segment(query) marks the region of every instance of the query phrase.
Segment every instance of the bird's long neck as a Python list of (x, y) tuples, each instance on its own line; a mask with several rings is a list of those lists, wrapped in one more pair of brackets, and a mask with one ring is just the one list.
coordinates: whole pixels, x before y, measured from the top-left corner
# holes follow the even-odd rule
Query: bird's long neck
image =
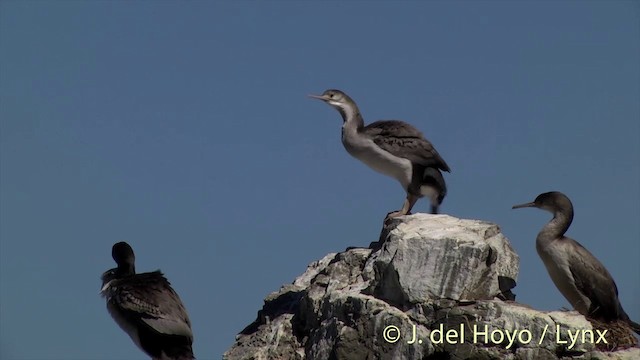
[(118, 268), (118, 272), (120, 276), (125, 276), (134, 275), (135, 273), (135, 264), (131, 263), (126, 263), (122, 264), (119, 264)]
[(356, 104), (354, 103), (348, 103), (338, 107), (337, 108), (341, 115), (343, 119), (343, 130), (352, 131), (356, 131), (356, 132), (364, 127), (364, 121)]
[(569, 208), (567, 209), (562, 209), (554, 211), (554, 216), (543, 228), (540, 232), (537, 237), (537, 242), (541, 245), (548, 243), (563, 236), (570, 226), (572, 222), (573, 216), (573, 209)]

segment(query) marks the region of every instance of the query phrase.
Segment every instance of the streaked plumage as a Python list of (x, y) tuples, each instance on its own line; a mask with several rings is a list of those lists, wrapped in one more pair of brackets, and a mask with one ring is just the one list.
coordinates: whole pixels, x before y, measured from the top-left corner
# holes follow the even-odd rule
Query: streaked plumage
[(554, 213), (553, 219), (543, 227), (536, 239), (536, 249), (555, 285), (574, 308), (582, 314), (591, 318), (607, 322), (617, 320), (626, 321), (636, 333), (640, 334), (640, 325), (632, 321), (623, 309), (618, 297), (618, 290), (614, 280), (602, 263), (578, 242), (564, 235), (573, 221), (573, 206), (568, 197), (559, 192), (548, 192), (539, 195), (534, 202), (513, 206), (514, 209), (528, 207), (535, 207)]
[(125, 242), (120, 242), (113, 245), (112, 256), (118, 266), (105, 272), (102, 276), (103, 285), (101, 292), (102, 296), (106, 298), (108, 311), (117, 323), (131, 338), (138, 347), (153, 359), (172, 360), (181, 360), (194, 359), (192, 348), (193, 336), (191, 329), (191, 325), (187, 312), (178, 295), (172, 288), (169, 282), (160, 271), (135, 274), (135, 257), (132, 248)]
[(416, 201), (423, 196), (429, 197), (432, 205), (431, 212), (436, 213), (447, 192), (446, 184), (440, 170), (450, 172), (450, 168), (429, 141), (425, 139), (421, 132), (410, 124), (397, 120), (376, 121), (366, 126), (356, 103), (341, 90), (327, 90), (321, 95), (309, 95), (324, 101), (339, 111), (343, 119), (342, 134), (342, 142), (347, 152), (376, 171), (392, 177), (399, 181), (407, 193), (407, 197), (401, 210), (389, 213), (387, 217), (392, 217), (409, 214)]
[(384, 150), (398, 157), (408, 159), (414, 164), (423, 166), (437, 168), (448, 172), (451, 170), (444, 160), (429, 141), (425, 139), (421, 132), (411, 125), (402, 121), (394, 120), (375, 121), (362, 129), (362, 133), (372, 139), (374, 143)]

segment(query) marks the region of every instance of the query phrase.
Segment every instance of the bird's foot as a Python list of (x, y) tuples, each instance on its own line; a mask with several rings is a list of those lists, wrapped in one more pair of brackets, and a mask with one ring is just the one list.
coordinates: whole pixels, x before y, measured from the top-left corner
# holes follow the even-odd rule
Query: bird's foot
[(393, 211), (391, 212), (390, 212), (386, 215), (385, 220), (386, 222), (386, 220), (401, 216), (404, 214), (400, 211)]
[(384, 221), (384, 225), (386, 226), (390, 223), (392, 219), (405, 215), (411, 215), (411, 213), (409, 212), (405, 213), (401, 210), (397, 210), (399, 211), (393, 211), (388, 213), (385, 218)]

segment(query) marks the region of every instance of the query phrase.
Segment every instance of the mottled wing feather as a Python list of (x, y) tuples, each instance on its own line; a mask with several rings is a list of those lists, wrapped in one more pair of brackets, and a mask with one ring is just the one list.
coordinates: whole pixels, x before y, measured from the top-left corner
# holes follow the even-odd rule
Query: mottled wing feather
[(113, 299), (122, 309), (138, 313), (141, 320), (158, 332), (169, 335), (177, 335), (192, 338), (191, 324), (185, 308), (176, 292), (172, 289), (169, 282), (160, 271), (135, 275), (136, 276), (119, 281), (115, 286)]
[(379, 147), (395, 156), (408, 159), (413, 163), (427, 167), (435, 167), (450, 173), (450, 169), (444, 160), (429, 141), (425, 139), (421, 132), (409, 124), (396, 120), (383, 120), (374, 122), (364, 127), (363, 134), (371, 138)]
[(576, 244), (575, 251), (570, 253), (570, 268), (576, 287), (592, 301), (591, 307), (589, 310), (591, 316), (597, 318), (603, 318), (607, 320), (618, 319), (620, 304), (617, 296), (618, 292), (615, 282), (610, 274), (604, 266), (585, 248), (576, 241), (567, 238)]

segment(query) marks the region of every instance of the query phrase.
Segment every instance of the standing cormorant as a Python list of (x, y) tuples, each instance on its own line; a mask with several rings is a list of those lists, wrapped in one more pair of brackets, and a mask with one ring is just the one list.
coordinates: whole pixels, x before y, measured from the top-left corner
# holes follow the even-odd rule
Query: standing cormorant
[(190, 321), (186, 310), (179, 297), (170, 284), (160, 271), (135, 274), (135, 255), (130, 245), (125, 242), (118, 242), (112, 246), (112, 256), (118, 267), (106, 271), (102, 276), (102, 284), (101, 295), (106, 298), (108, 311), (116, 322), (131, 338), (136, 345), (154, 360), (187, 360), (194, 359), (192, 348), (193, 337)]
[(407, 194), (401, 210), (390, 212), (386, 219), (403, 215), (410, 214), (411, 209), (419, 198), (426, 196), (431, 200), (431, 213), (436, 213), (446, 194), (447, 190), (445, 182), (440, 170), (450, 172), (450, 168), (428, 140), (426, 140), (419, 130), (407, 123), (396, 120), (377, 121), (365, 126), (363, 118), (355, 102), (347, 95), (339, 90), (330, 89), (325, 91), (322, 95), (308, 95), (313, 98), (320, 99), (338, 110), (343, 119), (342, 134), (342, 143), (349, 154), (363, 162), (374, 170), (392, 177), (400, 182)]
[(548, 211), (554, 215), (551, 221), (544, 226), (537, 236), (536, 241), (536, 249), (555, 285), (572, 306), (576, 310), (583, 315), (593, 319), (607, 322), (621, 320), (629, 324), (636, 333), (640, 334), (640, 325), (632, 321), (623, 309), (618, 297), (618, 289), (612, 277), (603, 264), (578, 242), (564, 235), (571, 224), (574, 215), (572, 203), (563, 193), (554, 191), (541, 194), (532, 202), (513, 206), (513, 209), (528, 207), (534, 207)]

